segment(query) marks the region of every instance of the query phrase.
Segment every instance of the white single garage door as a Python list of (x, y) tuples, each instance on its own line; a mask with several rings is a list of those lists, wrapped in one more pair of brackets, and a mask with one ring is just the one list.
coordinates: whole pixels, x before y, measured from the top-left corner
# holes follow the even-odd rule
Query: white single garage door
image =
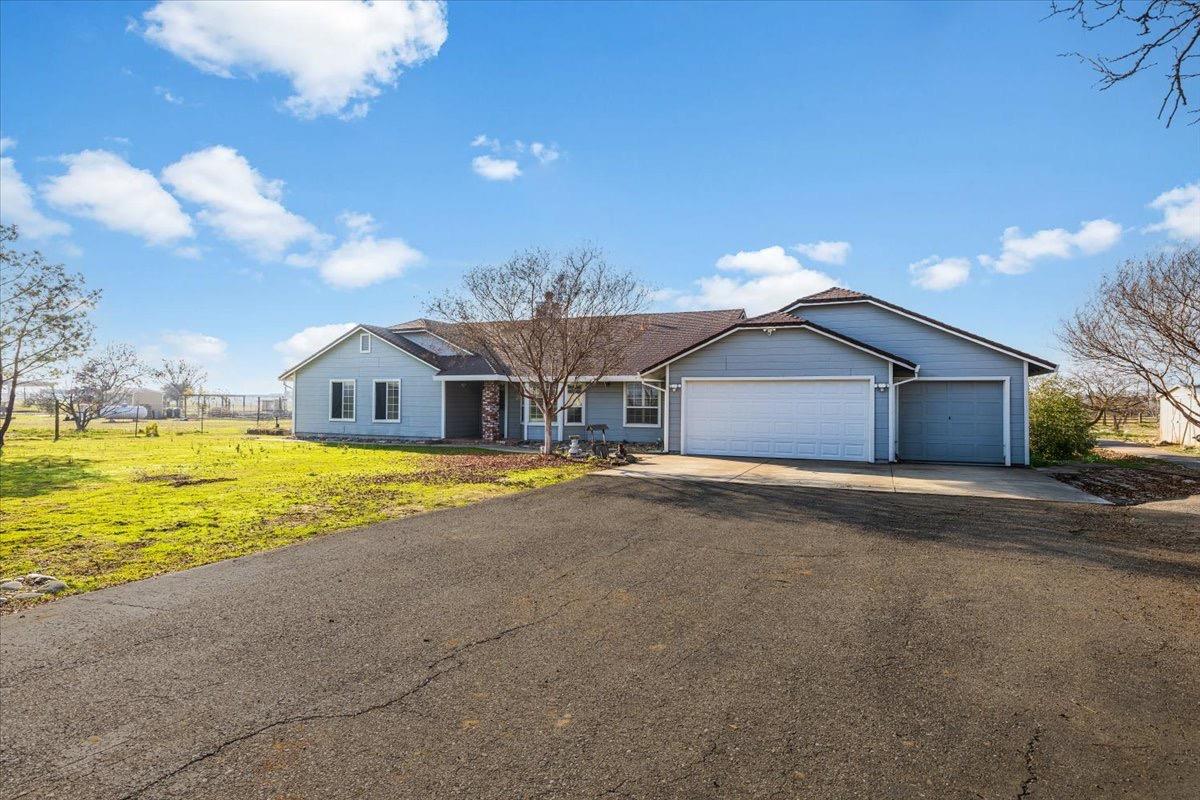
[(685, 454), (870, 461), (872, 454), (870, 438), (872, 431), (872, 380), (756, 380), (752, 379), (720, 380), (685, 379), (683, 385), (682, 449)]

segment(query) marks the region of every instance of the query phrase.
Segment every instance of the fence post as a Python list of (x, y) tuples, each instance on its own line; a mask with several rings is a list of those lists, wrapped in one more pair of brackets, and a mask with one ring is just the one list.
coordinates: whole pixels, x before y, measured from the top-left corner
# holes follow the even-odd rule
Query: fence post
[(60, 403), (56, 398), (54, 405), (54, 434), (53, 441), (59, 441), (60, 435)]

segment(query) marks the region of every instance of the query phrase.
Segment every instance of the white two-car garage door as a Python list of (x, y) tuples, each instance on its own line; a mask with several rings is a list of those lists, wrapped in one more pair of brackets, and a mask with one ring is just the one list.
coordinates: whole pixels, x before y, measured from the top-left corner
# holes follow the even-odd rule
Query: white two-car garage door
[(872, 460), (872, 381), (868, 379), (760, 379), (712, 380), (685, 378), (683, 382), (682, 452), (686, 454), (845, 460)]

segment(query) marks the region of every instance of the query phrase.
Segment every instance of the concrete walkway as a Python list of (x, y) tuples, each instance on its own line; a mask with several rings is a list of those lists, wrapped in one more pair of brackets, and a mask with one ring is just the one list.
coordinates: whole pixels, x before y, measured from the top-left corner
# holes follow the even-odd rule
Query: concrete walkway
[(866, 463), (802, 460), (705, 457), (639, 453), (635, 463), (602, 471), (597, 475), (643, 478), (675, 479), (770, 486), (793, 486), (871, 491), (1002, 498), (1099, 504), (1107, 502), (1037, 470), (1022, 468), (960, 465)]
[(1098, 447), (1116, 452), (1124, 456), (1157, 459), (1192, 468), (1200, 469), (1200, 456), (1192, 456), (1174, 452), (1168, 449), (1142, 443), (1108, 439), (1101, 439), (1096, 442)]

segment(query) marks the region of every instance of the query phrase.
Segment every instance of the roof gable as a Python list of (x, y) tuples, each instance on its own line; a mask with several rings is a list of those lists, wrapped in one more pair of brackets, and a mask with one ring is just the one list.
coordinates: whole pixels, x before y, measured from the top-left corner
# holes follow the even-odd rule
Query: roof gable
[(987, 338), (948, 324), (911, 310), (867, 294), (845, 289), (835, 288), (797, 299), (783, 308), (784, 312), (795, 312), (807, 307), (843, 304), (868, 303), (953, 335), (1041, 367), (1052, 372), (1057, 370), (1057, 364), (1037, 356), (1024, 352)]

